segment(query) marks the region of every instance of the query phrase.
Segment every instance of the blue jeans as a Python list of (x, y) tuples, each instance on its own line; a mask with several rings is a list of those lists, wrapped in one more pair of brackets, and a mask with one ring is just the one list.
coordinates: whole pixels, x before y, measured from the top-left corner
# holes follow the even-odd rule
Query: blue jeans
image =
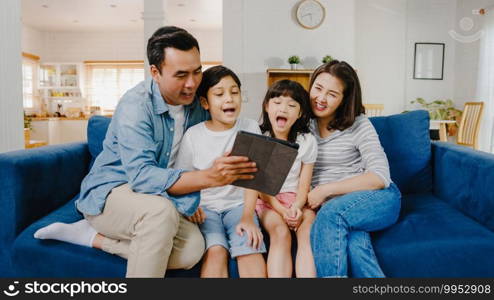
[[(265, 253), (266, 249), (263, 241), (259, 249), (255, 249), (248, 245), (248, 237), (245, 233), (241, 236), (236, 233), (236, 228), (242, 217), (244, 205), (241, 205), (222, 212), (221, 213), (202, 207), (206, 217), (204, 223), (200, 224), (199, 227), (204, 237), (206, 244), (206, 251), (211, 247), (217, 245), (222, 246), (229, 251), (232, 258), (244, 255), (248, 255), (258, 253)], [(254, 213), (254, 222), (259, 228), (259, 222), (257, 217)]]
[(369, 232), (383, 229), (395, 223), (398, 218), (401, 204), (401, 195), (396, 185), (392, 183), (387, 189), (352, 192), (332, 199), (323, 204), (317, 214), (311, 229), (310, 239), (318, 277), (348, 277), (348, 261), (354, 277), (366, 277), (375, 278), (384, 276), (376, 258), (371, 242)]

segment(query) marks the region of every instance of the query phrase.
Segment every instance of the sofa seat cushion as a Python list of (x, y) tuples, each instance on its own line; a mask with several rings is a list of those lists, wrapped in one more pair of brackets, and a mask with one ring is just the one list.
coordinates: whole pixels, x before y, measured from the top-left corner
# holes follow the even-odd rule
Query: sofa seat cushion
[[(53, 240), (39, 240), (33, 237), (34, 232), (40, 228), (55, 222), (71, 223), (79, 220), (83, 217), (75, 210), (74, 202), (77, 196), (60, 208), (29, 226), (18, 236), (13, 245), (12, 253), (13, 265), (17, 273), (16, 275), (22, 277), (124, 277), (126, 269), (126, 260), (115, 255), (112, 255), (96, 249)], [(197, 277), (199, 274), (199, 265), (190, 270), (172, 270), (167, 272), (167, 277)]]
[(386, 276), (391, 277), (494, 277), (494, 233), (452, 207), (447, 203), (431, 194), (404, 195), (402, 214), (396, 225), (380, 232), (373, 233), (373, 243), (377, 257)]

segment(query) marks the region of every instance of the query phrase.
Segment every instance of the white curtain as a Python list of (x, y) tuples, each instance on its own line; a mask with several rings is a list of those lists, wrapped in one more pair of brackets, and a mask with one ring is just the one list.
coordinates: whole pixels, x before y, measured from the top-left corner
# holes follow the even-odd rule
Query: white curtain
[(484, 35), (480, 42), (479, 78), (477, 88), (477, 99), (484, 102), (484, 109), (479, 136), (479, 146), (480, 150), (494, 153), (494, 9), (491, 9), (485, 16)]

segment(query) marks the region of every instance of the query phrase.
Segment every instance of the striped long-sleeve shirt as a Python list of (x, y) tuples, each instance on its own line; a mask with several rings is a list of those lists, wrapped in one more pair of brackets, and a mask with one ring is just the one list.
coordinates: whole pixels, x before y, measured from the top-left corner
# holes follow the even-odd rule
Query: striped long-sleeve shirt
[(367, 172), (372, 172), (376, 174), (383, 180), (387, 188), (391, 183), (388, 160), (381, 145), (375, 129), (367, 117), (362, 115), (357, 117), (353, 125), (342, 131), (336, 130), (329, 136), (325, 138), (320, 137), (317, 125), (316, 120), (312, 120), (311, 125), (311, 130), (317, 141), (318, 145), (318, 153), (317, 160), (314, 167), (312, 183), (313, 186), (339, 181)]

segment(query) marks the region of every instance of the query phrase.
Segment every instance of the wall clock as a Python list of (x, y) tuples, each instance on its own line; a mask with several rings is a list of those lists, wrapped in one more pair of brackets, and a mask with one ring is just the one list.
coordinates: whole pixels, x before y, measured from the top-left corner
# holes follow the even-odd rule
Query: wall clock
[(309, 29), (314, 29), (320, 26), (323, 22), (325, 18), (325, 14), (326, 14), (324, 6), (320, 2), (316, 0), (302, 0), (298, 5), (296, 12), (296, 18), (299, 24), (303, 27)]

